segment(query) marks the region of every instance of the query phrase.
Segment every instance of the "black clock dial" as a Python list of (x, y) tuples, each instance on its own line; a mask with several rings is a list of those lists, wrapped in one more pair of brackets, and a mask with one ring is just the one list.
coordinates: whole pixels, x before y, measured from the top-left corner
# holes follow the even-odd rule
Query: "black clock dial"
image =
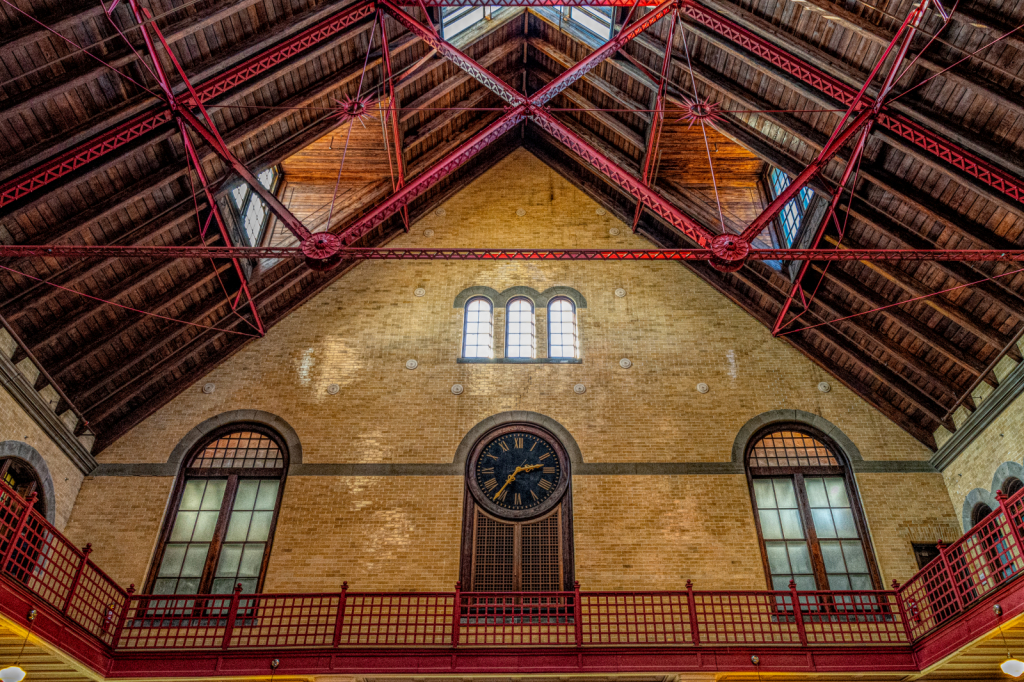
[(529, 432), (510, 432), (497, 437), (484, 447), (476, 461), (473, 475), (479, 491), (490, 503), (505, 510), (516, 511), (530, 510), (543, 504), (558, 490), (564, 474), (559, 457), (547, 441)]

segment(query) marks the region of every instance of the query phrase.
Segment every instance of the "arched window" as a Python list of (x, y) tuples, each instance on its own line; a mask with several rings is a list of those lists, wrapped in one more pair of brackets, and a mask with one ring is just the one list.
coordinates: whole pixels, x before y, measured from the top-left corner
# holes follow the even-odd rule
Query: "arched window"
[(798, 590), (864, 590), (879, 589), (880, 581), (859, 502), (850, 472), (837, 448), (805, 427), (794, 425), (774, 428), (755, 437), (747, 452), (747, 468), (765, 567), (772, 590), (787, 590), (790, 580), (795, 581)]
[(485, 298), (478, 297), (467, 301), (465, 312), (463, 358), (493, 358), (493, 330), (492, 307), (490, 301)]
[(461, 579), (464, 590), (479, 592), (536, 591), (558, 591), (571, 589), (574, 581), (570, 474), (568, 456), (561, 443), (545, 430), (529, 424), (512, 424), (493, 429), (478, 441), (468, 457), (462, 549)]
[(570, 299), (562, 297), (556, 297), (550, 301), (548, 308), (548, 358), (575, 358), (579, 357), (578, 341), (575, 306)]
[(37, 500), (33, 508), (45, 517), (46, 512), (40, 480), (38, 475), (31, 465), (23, 460), (14, 457), (0, 458), (0, 478), (10, 487), (23, 497), (27, 497), (33, 492), (37, 492)]
[(525, 298), (514, 298), (507, 304), (505, 358), (535, 358), (535, 328), (534, 307), (531, 301)]
[(287, 464), (287, 454), (277, 434), (263, 427), (236, 424), (217, 431), (188, 457), (175, 487), (173, 510), (165, 525), (149, 581), (149, 592), (155, 594), (229, 594), (239, 582), (245, 593), (254, 593), (261, 589), (279, 507)]
[(1013, 495), (1020, 491), (1024, 487), (1024, 483), (1019, 478), (1013, 477), (1009, 477), (1004, 482), (1002, 488), (1003, 493), (1008, 497)]
[(975, 505), (971, 512), (971, 524), (972, 528), (982, 522), (987, 516), (991, 514), (993, 510), (985, 502), (980, 502)]

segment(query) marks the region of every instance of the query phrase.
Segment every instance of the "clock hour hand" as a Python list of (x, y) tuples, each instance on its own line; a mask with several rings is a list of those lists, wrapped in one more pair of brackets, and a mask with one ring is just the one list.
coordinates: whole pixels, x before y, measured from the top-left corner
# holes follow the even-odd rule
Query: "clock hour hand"
[(520, 473), (528, 472), (542, 467), (542, 464), (531, 464), (533, 465), (518, 466), (515, 470), (507, 479), (504, 485), (495, 493), (494, 497), (495, 501), (499, 498), (503, 490), (510, 484), (515, 481), (516, 476)]

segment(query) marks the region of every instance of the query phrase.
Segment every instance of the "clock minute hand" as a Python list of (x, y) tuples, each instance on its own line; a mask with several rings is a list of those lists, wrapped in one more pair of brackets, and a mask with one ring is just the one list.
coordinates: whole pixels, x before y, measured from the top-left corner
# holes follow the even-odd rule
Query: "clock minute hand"
[(524, 470), (523, 467), (517, 467), (513, 473), (509, 475), (505, 483), (495, 494), (494, 499), (496, 500), (500, 495), (503, 490), (511, 483), (515, 480), (516, 475)]

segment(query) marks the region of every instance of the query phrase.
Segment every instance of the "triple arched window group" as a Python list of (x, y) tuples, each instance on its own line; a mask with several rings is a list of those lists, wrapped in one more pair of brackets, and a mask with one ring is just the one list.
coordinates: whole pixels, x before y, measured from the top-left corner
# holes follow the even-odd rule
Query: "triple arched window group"
[[(288, 454), (279, 435), (259, 425), (235, 424), (213, 434), (190, 453), (176, 482), (171, 513), (167, 519), (146, 588), (153, 594), (185, 594), (230, 593), (239, 583), (245, 593), (259, 592), (262, 588), (288, 467)], [(746, 469), (757, 530), (769, 589), (788, 590), (792, 581), (798, 590), (880, 590), (881, 583), (863, 514), (850, 469), (839, 449), (826, 437), (797, 424), (771, 427), (754, 436), (747, 448)], [(559, 547), (573, 540), (554, 535)], [(462, 529), (475, 537), (479, 528)], [(508, 334), (530, 335), (520, 330)]]
[[(505, 313), (504, 357), (514, 359), (531, 359), (537, 357), (536, 317), (534, 303), (526, 297), (515, 297), (507, 302)], [(575, 303), (567, 297), (559, 296), (551, 299), (547, 307), (547, 357), (554, 359), (579, 359), (579, 338)], [(494, 310), (491, 301), (484, 297), (475, 297), (467, 301), (465, 308), (465, 325), (463, 339), (462, 358), (495, 358), (494, 329)]]

